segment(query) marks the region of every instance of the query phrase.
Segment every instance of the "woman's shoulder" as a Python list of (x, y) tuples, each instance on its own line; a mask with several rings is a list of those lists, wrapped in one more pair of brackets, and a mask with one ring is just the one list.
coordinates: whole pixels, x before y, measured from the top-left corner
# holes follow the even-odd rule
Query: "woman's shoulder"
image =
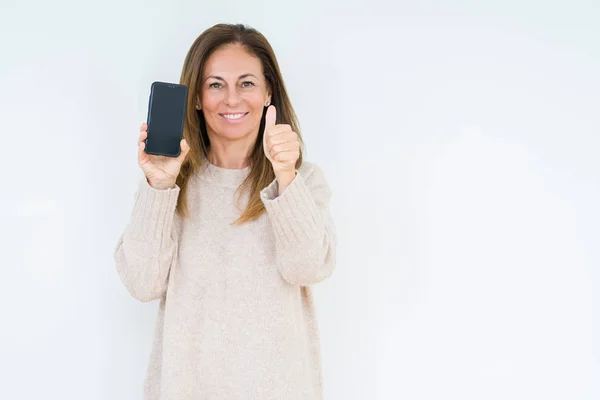
[(324, 171), (317, 163), (310, 161), (303, 161), (301, 166), (297, 169), (298, 173), (307, 184), (312, 187), (328, 187), (328, 180)]
[(317, 163), (310, 161), (303, 160), (301, 165), (297, 170), (300, 175), (302, 175), (303, 178), (307, 179), (312, 175), (317, 174), (314, 176), (319, 175), (323, 175), (323, 171)]

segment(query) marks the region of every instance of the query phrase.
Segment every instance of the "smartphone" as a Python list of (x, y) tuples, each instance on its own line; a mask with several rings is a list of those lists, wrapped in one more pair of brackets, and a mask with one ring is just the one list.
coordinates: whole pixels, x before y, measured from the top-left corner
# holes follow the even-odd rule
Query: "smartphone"
[(153, 82), (151, 86), (147, 118), (147, 137), (145, 141), (145, 152), (148, 154), (175, 157), (179, 156), (181, 150), (180, 143), (183, 137), (183, 131), (185, 118), (186, 114), (188, 90), (185, 85), (165, 82)]

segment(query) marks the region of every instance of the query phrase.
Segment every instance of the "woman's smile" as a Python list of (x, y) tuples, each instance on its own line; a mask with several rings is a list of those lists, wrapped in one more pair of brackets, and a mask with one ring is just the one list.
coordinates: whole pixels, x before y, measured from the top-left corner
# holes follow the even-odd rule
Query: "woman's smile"
[(248, 113), (248, 112), (244, 113), (236, 113), (218, 114), (222, 117), (228, 122), (231, 123), (237, 123), (242, 121)]

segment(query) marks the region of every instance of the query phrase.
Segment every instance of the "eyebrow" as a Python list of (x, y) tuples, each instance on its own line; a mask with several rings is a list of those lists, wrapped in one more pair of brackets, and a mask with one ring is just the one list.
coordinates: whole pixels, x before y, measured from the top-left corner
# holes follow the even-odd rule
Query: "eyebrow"
[[(257, 79), (258, 79), (256, 76), (250, 73), (245, 73), (247, 74), (240, 75), (237, 80), (252, 76), (253, 77)], [(212, 78), (219, 80), (224, 81), (226, 80), (219, 76), (217, 76), (211, 75), (206, 78), (205, 81), (211, 78)]]

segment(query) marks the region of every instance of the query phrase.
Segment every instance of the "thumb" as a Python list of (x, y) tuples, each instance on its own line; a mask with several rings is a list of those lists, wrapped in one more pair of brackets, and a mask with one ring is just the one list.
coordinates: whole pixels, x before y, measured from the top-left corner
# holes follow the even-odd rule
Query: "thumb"
[(177, 158), (180, 163), (183, 163), (190, 149), (190, 148), (185, 139), (182, 139), (180, 142), (180, 146), (181, 150), (180, 154)]
[(268, 107), (265, 119), (265, 132), (267, 132), (270, 128), (274, 126), (276, 122), (276, 106), (272, 105)]

